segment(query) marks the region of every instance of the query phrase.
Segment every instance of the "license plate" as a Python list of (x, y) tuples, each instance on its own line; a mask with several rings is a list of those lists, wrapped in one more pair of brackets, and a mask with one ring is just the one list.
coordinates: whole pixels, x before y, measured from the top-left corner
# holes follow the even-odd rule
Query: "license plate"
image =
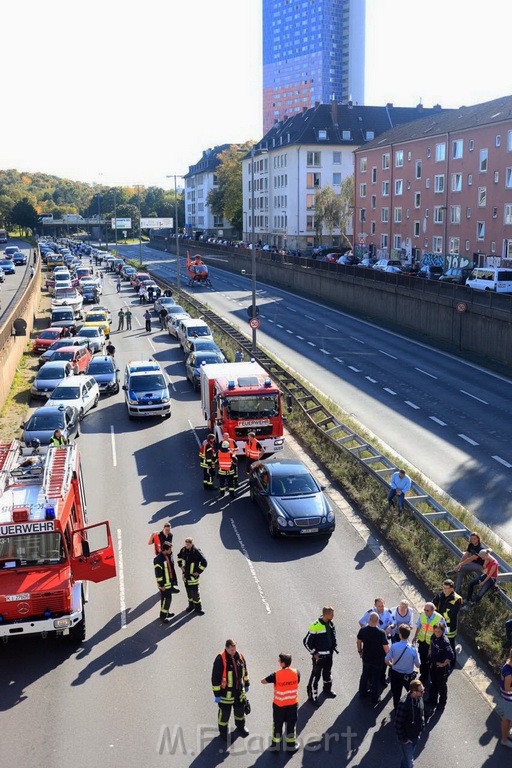
[(300, 533), (303, 534), (314, 533), (318, 533), (319, 529), (320, 528), (309, 528), (305, 529), (301, 529)]
[(13, 595), (6, 595), (5, 599), (8, 602), (21, 601), (30, 599), (30, 593), (19, 593), (21, 594)]

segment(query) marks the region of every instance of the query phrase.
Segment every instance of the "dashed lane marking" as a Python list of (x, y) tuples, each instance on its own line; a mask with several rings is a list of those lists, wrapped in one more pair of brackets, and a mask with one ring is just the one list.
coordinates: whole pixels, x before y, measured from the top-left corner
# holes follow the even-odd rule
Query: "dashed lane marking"
[(116, 467), (117, 465), (117, 457), (116, 453), (115, 434), (114, 427), (112, 424), (110, 428), (111, 436), (111, 442), (112, 454), (113, 466)]
[(350, 336), (351, 339), (361, 344), (365, 344), (366, 343), (362, 340), (356, 337), (352, 336)]
[(338, 362), (342, 364), (344, 363), (344, 361), (338, 357), (333, 358)]
[(284, 326), (278, 323), (276, 323), (276, 327), (283, 329), (284, 327)]
[(396, 395), (397, 393), (391, 389), (387, 387), (382, 388), (387, 392), (392, 395)]
[(332, 354), (328, 351), (322, 348), (320, 348), (320, 351), (325, 354), (328, 355)]
[(415, 371), (416, 370), (424, 375), (437, 380), (438, 378), (438, 377), (423, 370), (418, 368), (415, 368)]
[(378, 350), (380, 353), (393, 359), (395, 360), (399, 359), (397, 357), (391, 354), (386, 352), (383, 350)]
[(190, 420), (188, 420), (188, 422), (193, 434), (198, 446), (200, 447), (201, 446), (201, 442), (197, 433)]
[(286, 332), (290, 334), (294, 334), (294, 332), (292, 330), (288, 329), (286, 329)]
[(304, 340), (304, 337), (300, 336), (301, 335), (296, 334), (296, 338), (298, 338), (300, 340)]
[(240, 546), (242, 554), (245, 558), (250, 571), (255, 583), (261, 599), (267, 613), (271, 614), (271, 608), (266, 598), (260, 581), (258, 577), (253, 563), (249, 556), (247, 549), (243, 540), (232, 517), (230, 521), (235, 534)]
[(149, 344), (153, 350), (155, 353), (156, 351), (156, 349), (153, 344), (150, 338), (147, 339)]
[(117, 544), (118, 548), (117, 567), (119, 586), (120, 612), (120, 617), (121, 629), (126, 629), (126, 609), (125, 594), (124, 571), (123, 555), (122, 532), (120, 528), (117, 531)]
[(306, 313), (305, 317), (311, 320), (316, 322), (316, 318), (308, 315)]
[(376, 384), (377, 382), (378, 381), (369, 376), (364, 377), (372, 383)]
[(512, 468), (512, 464), (511, 464), (500, 457), (496, 455), (493, 455), (492, 457), (493, 459), (507, 468)]
[(361, 372), (361, 369), (358, 369), (354, 366), (348, 366), (351, 370), (358, 373)]
[(405, 403), (409, 406), (414, 409), (420, 409), (420, 407), (414, 403), (410, 401), (405, 401)]
[(484, 404), (488, 405), (490, 404), (486, 401), (466, 391), (462, 390), (460, 390), (461, 393), (466, 395), (473, 399), (474, 399)]
[(442, 426), (447, 426), (447, 424), (445, 422), (434, 416), (430, 416), (429, 418), (439, 425)]
[(328, 329), (332, 330), (336, 332), (339, 332), (339, 329), (330, 325), (326, 324), (325, 323), (325, 327), (330, 328)]
[(316, 347), (316, 344), (310, 341), (308, 341), (307, 344), (313, 347)]
[(470, 444), (474, 446), (478, 446), (480, 444), (469, 437), (462, 433), (458, 435), (458, 436)]

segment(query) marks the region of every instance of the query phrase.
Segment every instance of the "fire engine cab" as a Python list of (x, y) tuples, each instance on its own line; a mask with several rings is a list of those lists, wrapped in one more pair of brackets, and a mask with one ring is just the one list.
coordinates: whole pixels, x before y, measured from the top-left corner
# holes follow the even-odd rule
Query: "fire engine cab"
[(282, 405), (282, 393), (269, 377), (267, 373), (257, 362), (250, 362), (209, 364), (201, 366), (201, 398), (203, 411), (210, 431), (216, 435), (217, 441), (221, 442), (223, 433), (227, 432), (237, 445), (237, 454), (243, 454), (248, 432), (255, 432), (257, 440), (261, 443), (265, 454), (271, 454), (284, 448)]
[(87, 581), (100, 582), (116, 576), (116, 566), (108, 521), (87, 526), (86, 502), (78, 448), (74, 445), (32, 449), (22, 447), (18, 440), (0, 445), (0, 637), (6, 639), (14, 636), (39, 633), (45, 636), (50, 633), (65, 634), (77, 645), (85, 638), (85, 603), (87, 599)]

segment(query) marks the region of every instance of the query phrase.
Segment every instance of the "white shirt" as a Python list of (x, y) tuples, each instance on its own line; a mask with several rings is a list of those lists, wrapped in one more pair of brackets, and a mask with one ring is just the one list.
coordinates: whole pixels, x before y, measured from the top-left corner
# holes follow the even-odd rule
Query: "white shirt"
[(385, 608), (381, 614), (375, 608), (371, 608), (363, 614), (358, 623), (362, 626), (367, 626), (370, 614), (375, 612), (379, 617), (379, 621), (378, 628), (386, 631), (388, 627), (394, 623), (392, 613), (389, 609)]

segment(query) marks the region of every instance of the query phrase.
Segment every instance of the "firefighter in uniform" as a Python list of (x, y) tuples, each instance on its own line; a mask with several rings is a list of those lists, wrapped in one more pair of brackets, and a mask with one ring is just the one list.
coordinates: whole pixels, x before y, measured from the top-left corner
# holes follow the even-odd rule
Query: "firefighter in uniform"
[(245, 726), (246, 695), (249, 689), (249, 680), (245, 658), (236, 650), (236, 642), (229, 638), (225, 644), (225, 650), (215, 658), (212, 671), (212, 688), (215, 700), (219, 707), (218, 716), (218, 724), (220, 737), (227, 741), (228, 737), (228, 727), (232, 707), (233, 709), (236, 728), (242, 736), (250, 735)]
[(292, 658), (290, 654), (280, 653), (279, 658), (279, 669), (272, 674), (261, 680), (262, 684), (274, 683), (273, 717), (272, 750), (277, 751), (281, 745), (283, 725), (286, 726), (285, 744), (287, 752), (296, 752), (299, 748), (296, 738), (296, 726), (298, 714), (298, 688), (300, 680), (300, 672), (291, 667)]
[(195, 611), (200, 615), (204, 615), (202, 608), (199, 589), (199, 579), (202, 572), (206, 569), (207, 565), (206, 559), (200, 550), (194, 546), (193, 539), (189, 537), (185, 539), (185, 546), (179, 551), (177, 562), (182, 571), (183, 577), (188, 599), (188, 612)]
[(154, 566), (155, 576), (160, 594), (161, 603), (160, 604), (160, 620), (165, 623), (169, 622), (175, 614), (169, 612), (172, 600), (173, 586), (173, 581), (177, 583), (176, 575), (172, 555), (172, 545), (168, 542), (164, 542), (161, 552), (154, 558)]
[(453, 671), (456, 661), (456, 640), (458, 625), (458, 615), (463, 603), (462, 597), (455, 592), (453, 579), (446, 579), (443, 583), (443, 589), (434, 597), (433, 602), (437, 610), (444, 618), (446, 625), (446, 635), (449, 641), (453, 651), (453, 657), (450, 661), (451, 670)]
[(222, 497), (225, 491), (226, 481), (231, 498), (235, 497), (235, 471), (233, 458), (228, 441), (223, 441), (221, 444), (217, 453), (218, 470), (220, 494)]
[(255, 432), (251, 431), (248, 434), (244, 449), (244, 451), (246, 458), (246, 466), (247, 472), (252, 463), (260, 459), (264, 452), (262, 447), (260, 443), (256, 438)]
[[(148, 540), (148, 545), (154, 546), (155, 556), (161, 552), (164, 544), (167, 543), (172, 544), (173, 536), (171, 532), (171, 523), (169, 522), (163, 525), (163, 529), (159, 532), (152, 533)], [(176, 573), (174, 568), (172, 583), (172, 593), (178, 593), (181, 591), (177, 588), (178, 582)]]
[(234, 476), (234, 481), (235, 489), (238, 485), (238, 468), (237, 445), (235, 441), (229, 435), (226, 431), (222, 436), (222, 440), (223, 442), (227, 441), (230, 449), (233, 460)]
[(434, 631), (434, 624), (439, 623), (445, 628), (445, 622), (441, 614), (435, 611), (434, 603), (427, 602), (417, 621), (416, 630), (412, 643), (418, 642), (418, 650), (420, 658), (420, 679), (424, 686), (429, 682), (429, 655), (430, 645)]
[(199, 451), (200, 465), (203, 470), (203, 486), (205, 490), (214, 490), (214, 482), (216, 458), (215, 443), (215, 437), (213, 434), (209, 434), (202, 444)]
[(308, 632), (303, 642), (312, 657), (312, 670), (307, 687), (308, 699), (317, 707), (318, 685), (321, 675), (323, 678), (323, 690), (327, 698), (335, 698), (336, 694), (332, 690), (332, 678), (331, 674), (334, 652), (338, 653), (337, 646), (336, 631), (332, 620), (334, 616), (334, 608), (327, 606), (322, 609), (322, 616), (316, 621), (310, 625)]

